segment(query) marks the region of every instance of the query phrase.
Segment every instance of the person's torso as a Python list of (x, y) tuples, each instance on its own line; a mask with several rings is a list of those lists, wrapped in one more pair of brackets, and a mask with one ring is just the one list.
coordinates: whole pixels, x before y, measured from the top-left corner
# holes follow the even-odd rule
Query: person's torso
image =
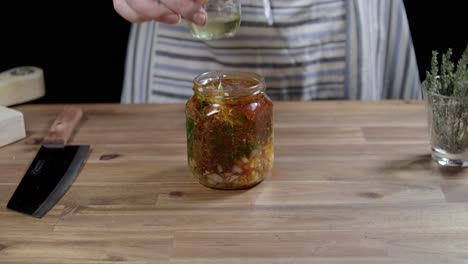
[(265, 77), (267, 84), (267, 93), (273, 100), (299, 100), (343, 98), (346, 44), (346, 13), (345, 0), (270, 0), (271, 16), (261, 0), (242, 0), (242, 19), (239, 31), (235, 37), (217, 40), (205, 41), (193, 39), (185, 22), (176, 26), (157, 23), (155, 27), (151, 50), (147, 98), (148, 103), (186, 101), (192, 94), (192, 79), (201, 73), (214, 70), (236, 70), (257, 72)]

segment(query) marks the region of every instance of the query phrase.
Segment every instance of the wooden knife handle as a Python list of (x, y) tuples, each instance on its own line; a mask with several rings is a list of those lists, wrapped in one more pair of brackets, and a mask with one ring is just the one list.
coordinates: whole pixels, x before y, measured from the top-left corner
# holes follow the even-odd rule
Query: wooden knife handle
[(76, 106), (65, 106), (52, 125), (42, 143), (45, 147), (64, 147), (67, 143), (74, 129), (83, 116), (83, 112), (82, 109)]

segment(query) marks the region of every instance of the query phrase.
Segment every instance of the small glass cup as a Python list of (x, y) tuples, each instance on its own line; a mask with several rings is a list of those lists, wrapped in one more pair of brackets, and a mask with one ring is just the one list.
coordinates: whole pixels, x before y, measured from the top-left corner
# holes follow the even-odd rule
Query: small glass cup
[(439, 165), (443, 167), (456, 167), (460, 168), (468, 166), (468, 96), (464, 97), (459, 97), (445, 96), (428, 91), (424, 81), (422, 87), (423, 97), (427, 116), (429, 137), (432, 155), (432, 159)]
[(208, 0), (204, 7), (208, 14), (207, 21), (204, 26), (199, 26), (189, 21), (187, 23), (193, 37), (202, 40), (211, 40), (231, 37), (235, 36), (239, 29), (241, 20), (241, 5), (240, 0)]
[(187, 152), (188, 164), (193, 174), (202, 185), (217, 189), (245, 189), (260, 183), (271, 170), (274, 158), (273, 147), (273, 104), (265, 92), (266, 87), (263, 77), (254, 73), (230, 71), (217, 71), (201, 74), (195, 78), (193, 87), (194, 95), (187, 101), (186, 108)]

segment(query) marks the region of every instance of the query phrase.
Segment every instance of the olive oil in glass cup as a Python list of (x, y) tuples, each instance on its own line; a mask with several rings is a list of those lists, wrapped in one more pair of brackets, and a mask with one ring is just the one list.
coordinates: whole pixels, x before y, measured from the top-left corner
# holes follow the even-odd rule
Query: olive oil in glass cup
[(241, 5), (240, 0), (208, 0), (204, 7), (208, 14), (207, 23), (203, 26), (199, 26), (189, 21), (187, 23), (193, 37), (202, 40), (211, 40), (231, 37), (235, 36), (239, 29), (241, 20)]

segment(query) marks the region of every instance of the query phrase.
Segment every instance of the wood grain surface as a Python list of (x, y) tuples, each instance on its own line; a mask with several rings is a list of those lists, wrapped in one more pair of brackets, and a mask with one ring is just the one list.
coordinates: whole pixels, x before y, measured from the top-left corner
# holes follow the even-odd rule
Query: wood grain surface
[(6, 205), (39, 147), (42, 139), (64, 105), (22, 105), (14, 108), (24, 113), (27, 135), (25, 139), (0, 149), (0, 263), (209, 263), (260, 263), (383, 264), (394, 263), (468, 263), (468, 172), (442, 170), (431, 160), (423, 102), (391, 101), (369, 102), (335, 101), (276, 102), (274, 106), (275, 148), (275, 161), (273, 170), (266, 180), (252, 189), (237, 191), (212, 190), (198, 184), (189, 171), (186, 159), (184, 104), (155, 105), (81, 104), (84, 115), (69, 144), (91, 144), (91, 153), (76, 181), (58, 204), (41, 220), (6, 209)]

